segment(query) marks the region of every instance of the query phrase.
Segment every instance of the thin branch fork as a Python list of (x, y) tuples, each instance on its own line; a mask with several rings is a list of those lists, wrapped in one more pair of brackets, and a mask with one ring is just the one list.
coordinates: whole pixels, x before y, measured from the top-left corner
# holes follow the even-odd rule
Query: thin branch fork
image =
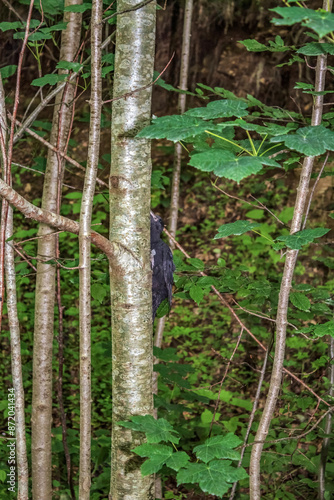
[[(35, 206), (27, 201), (0, 178), (0, 197), (8, 201), (12, 206), (16, 208), (28, 218), (36, 221), (45, 223), (57, 229), (79, 235), (79, 225), (77, 222), (60, 215), (58, 215)], [(115, 248), (113, 243), (99, 233), (91, 232), (92, 243), (107, 255), (109, 259), (115, 256)], [(224, 306), (228, 308), (231, 314), (245, 331), (252, 337), (262, 350), (266, 352), (266, 348), (247, 327), (238, 316), (219, 291), (214, 286), (210, 286)], [(295, 380), (316, 397), (317, 400), (322, 402), (327, 406), (331, 406), (317, 394), (304, 382), (286, 368), (284, 366), (283, 371)], [(169, 232), (165, 227), (164, 231), (167, 235), (175, 244), (178, 249), (188, 258), (191, 257)], [(200, 272), (201, 276), (207, 276), (204, 272)], [(123, 248), (130, 252), (135, 259), (135, 257), (129, 249)]]
[(321, 422), (326, 416), (334, 411), (334, 407), (330, 406), (328, 410), (322, 415), (321, 416), (308, 431), (303, 432), (303, 433), (296, 436), (290, 436), (274, 440), (266, 441), (255, 441), (252, 443), (245, 445), (240, 446), (240, 448), (243, 448), (252, 446), (256, 444), (262, 443), (263, 444), (275, 444), (281, 442), (295, 440), (299, 440), (301, 439), (313, 431)]
[[(155, 0), (145, 0), (141, 2), (133, 7), (122, 11), (116, 12), (115, 12), (109, 16), (103, 19), (103, 23), (112, 18), (115, 16), (118, 16), (127, 13), (135, 11), (147, 5), (153, 1)], [(106, 11), (110, 9), (114, 2), (112, 2), (112, 3), (106, 10)]]
[[(25, 127), (25, 131), (34, 138), (43, 144), (48, 148), (54, 152), (58, 154), (68, 162), (77, 168), (85, 172), (85, 168), (78, 162), (70, 157), (64, 152), (60, 150), (49, 142), (30, 129)], [(97, 182), (101, 185), (108, 188), (108, 184), (102, 180), (98, 178), (97, 177)], [(15, 120), (15, 123), (19, 125), (19, 126), (23, 126), (21, 122), (19, 120)], [(13, 120), (12, 114), (8, 113), (8, 117), (12, 120)]]
[[(67, 231), (74, 234), (79, 234), (79, 225), (77, 222), (60, 215), (47, 211), (35, 206), (27, 201), (18, 193), (1, 179), (0, 180), (0, 197), (1, 197), (14, 207), (18, 209), (27, 218), (50, 225), (50, 226), (63, 231)], [(99, 233), (92, 231), (91, 234), (92, 242), (110, 258), (114, 255), (114, 247), (113, 243)]]
[[(267, 352), (267, 349), (246, 326), (220, 292), (211, 284), (211, 288), (215, 294), (216, 294), (223, 305), (228, 308), (231, 314), (236, 320), (239, 324), (253, 339), (261, 348), (263, 351)], [(288, 368), (283, 367), (284, 373), (291, 377), (295, 380), (307, 390), (316, 397), (317, 400), (323, 402), (327, 406), (331, 405), (323, 399), (311, 389), (308, 385), (287, 369)], [(175, 245), (187, 258), (191, 258), (190, 256), (171, 234), (165, 227), (164, 231), (169, 238), (173, 241)], [(201, 271), (200, 270), (199, 274), (204, 277), (208, 275)]]
[(146, 85), (133, 90), (120, 96), (115, 97), (102, 103), (104, 106), (104, 104), (112, 102), (130, 97), (139, 92), (147, 89), (154, 85), (159, 79), (167, 69), (170, 64), (175, 56), (175, 52), (174, 51), (170, 59), (164, 68), (158, 76), (154, 81)]

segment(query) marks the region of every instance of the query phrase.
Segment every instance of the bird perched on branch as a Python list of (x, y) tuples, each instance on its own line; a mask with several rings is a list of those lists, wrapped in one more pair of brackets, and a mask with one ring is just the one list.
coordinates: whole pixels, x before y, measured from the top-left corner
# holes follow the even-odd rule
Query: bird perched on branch
[(153, 272), (152, 277), (152, 307), (153, 321), (154, 321), (157, 310), (160, 304), (167, 298), (170, 306), (171, 306), (172, 296), (173, 274), (175, 267), (173, 261), (173, 256), (170, 248), (161, 238), (161, 236), (164, 226), (163, 220), (151, 212), (151, 267)]

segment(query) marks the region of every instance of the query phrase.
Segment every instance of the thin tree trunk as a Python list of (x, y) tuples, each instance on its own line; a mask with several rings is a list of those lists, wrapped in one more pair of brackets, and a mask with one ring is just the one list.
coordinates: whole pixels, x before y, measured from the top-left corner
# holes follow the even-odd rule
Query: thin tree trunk
[[(252, 448), (250, 467), (250, 500), (258, 500), (261, 496), (260, 464), (263, 445), (269, 431), (271, 421), (276, 406), (282, 378), (285, 349), (287, 318), (290, 291), (296, 262), (298, 254), (298, 250), (287, 250), (285, 263), (280, 291), (276, 321), (276, 340), (275, 353), (271, 378), (268, 394), (266, 402), (255, 438), (255, 443)], [(309, 190), (309, 183), (314, 161), (314, 157), (306, 157), (303, 163), (291, 227), (291, 234), (298, 232), (301, 228)], [(317, 57), (315, 89), (318, 92), (324, 91), (325, 86), (326, 67), (327, 59), (326, 54)], [(316, 95), (314, 102), (311, 125), (313, 126), (321, 124), (323, 107), (323, 95)], [(323, 8), (330, 11), (332, 7), (332, 1), (325, 0)]]
[[(20, 337), (20, 327), (17, 312), (16, 279), (14, 260), (14, 250), (11, 244), (7, 242), (5, 250), (6, 291), (6, 297), (11, 343), (11, 358), (12, 376), (15, 399), (15, 423), (16, 451), (18, 482), (18, 500), (28, 500), (28, 481), (29, 483), (25, 427), (25, 406), (22, 373), (21, 348)], [(6, 230), (6, 239), (11, 237), (13, 233), (13, 210), (10, 206), (8, 210)]]
[(82, 198), (80, 217), (79, 248), (79, 314), (80, 336), (80, 465), (79, 496), (80, 500), (89, 500), (90, 496), (91, 472), (91, 257), (91, 228), (92, 206), (95, 189), (99, 155), (100, 141), (100, 129), (102, 94), (101, 59), (102, 19), (102, 0), (93, 0), (92, 7), (91, 30), (91, 75), (90, 122), (87, 167)]
[[(112, 138), (110, 188), (110, 240), (118, 250), (115, 261), (111, 261), (112, 345), (113, 369), (113, 406), (111, 490), (109, 497), (113, 500), (129, 499), (134, 500), (146, 500), (152, 497), (153, 477), (141, 477), (140, 463), (131, 450), (142, 442), (143, 437), (135, 432), (117, 425), (117, 421), (129, 419), (131, 415), (153, 414), (152, 381), (152, 300), (151, 295), (152, 277), (150, 265), (150, 200), (151, 158), (150, 141), (135, 138), (136, 134), (149, 123), (151, 114), (151, 87), (129, 97), (112, 102)], [(117, 24), (115, 60), (114, 99), (152, 82), (154, 57), (156, 5), (152, 2), (144, 7), (118, 16)], [(118, 11), (135, 7), (137, 0), (118, 0)]]
[[(51, 441), (52, 403), (52, 350), (54, 323), (55, 289), (55, 265), (47, 263), (56, 257), (57, 240), (50, 225), (41, 224), (39, 231), (39, 236), (45, 236), (38, 240), (38, 256), (44, 262), (38, 262), (37, 269), (35, 314), (33, 368), (32, 430), (32, 487), (34, 500), (46, 500), (52, 498), (51, 467), (52, 460)], [(62, 150), (66, 147), (70, 125), (72, 112), (71, 106), (74, 94), (74, 86), (68, 84), (56, 98), (50, 141), (55, 146)], [(58, 155), (49, 149), (43, 189), (42, 208), (56, 213), (61, 195), (58, 191), (58, 187), (62, 184), (64, 160)], [(82, 17), (80, 13), (73, 13), (65, 12), (63, 21), (68, 22), (67, 27), (62, 34), (62, 41), (60, 55), (60, 60), (73, 61), (79, 46)], [(82, 0), (65, 0), (65, 6), (82, 4)]]
[[(181, 65), (180, 71), (179, 88), (182, 90), (187, 90), (190, 52), (191, 29), (191, 25), (193, 9), (193, 0), (186, 0), (185, 4), (184, 19), (182, 44)], [(175, 238), (177, 227), (178, 214), (179, 204), (179, 190), (181, 169), (182, 151), (182, 147), (179, 142), (175, 145), (174, 160), (174, 164), (172, 184), (170, 214), (169, 231)], [(178, 110), (180, 114), (184, 114), (186, 107), (186, 94), (179, 94), (178, 103)], [(174, 248), (174, 244), (172, 240), (170, 240), (170, 244), (171, 248)]]
[[(323, 440), (322, 445), (320, 458), (319, 475), (319, 500), (325, 500), (326, 486), (325, 477), (327, 461), (330, 443), (331, 439), (329, 436), (332, 430), (332, 414), (328, 413), (325, 421), (324, 432), (326, 436)], [(334, 367), (333, 363), (334, 355), (334, 340), (332, 336), (329, 341), (329, 355), (330, 365), (328, 369), (328, 377), (330, 385), (329, 396), (333, 398), (334, 392)]]
[[(16, 440), (16, 452), (18, 485), (18, 500), (28, 500), (28, 465), (26, 444), (24, 398), (24, 393), (22, 375), (20, 332), (17, 310), (16, 276), (15, 274), (14, 251), (10, 243), (6, 243), (4, 250), (4, 263), (6, 278), (6, 298), (11, 344), (11, 362), (13, 387), (14, 393), (11, 393), (15, 408), (15, 432), (12, 437)], [(1, 153), (3, 172), (5, 173), (7, 163), (6, 144), (6, 128), (7, 130), (6, 117), (5, 96), (1, 76), (0, 77), (0, 115)], [(5, 219), (4, 214), (7, 213), (5, 240), (11, 238), (13, 231), (13, 209), (9, 206), (7, 202), (3, 201), (2, 208), (2, 219)]]
[[(191, 25), (193, 9), (193, 0), (186, 0), (185, 5), (182, 43), (181, 54), (181, 63), (179, 81), (179, 88), (187, 91), (189, 67), (191, 30)], [(172, 182), (170, 212), (169, 231), (174, 238), (176, 235), (179, 205), (179, 196), (182, 154), (182, 147), (179, 142), (175, 144), (174, 157), (174, 162)], [(161, 347), (166, 318), (164, 317), (158, 319), (156, 326), (155, 339), (155, 346)], [(179, 94), (178, 101), (178, 110), (180, 114), (184, 114), (186, 107), (186, 94)], [(154, 388), (153, 393), (156, 390), (158, 373), (154, 373)], [(168, 243), (172, 249), (176, 248), (171, 238)]]
[[(16, 452), (18, 472), (18, 500), (28, 500), (28, 469), (26, 445), (23, 383), (22, 376), (20, 333), (17, 311), (15, 267), (14, 262), (14, 252), (4, 241), (13, 234), (13, 212), (7, 201), (3, 200), (1, 214), (0, 243), (1, 252), (0, 261), (0, 331), (1, 327), (2, 311), (4, 295), (4, 269), (6, 274), (8, 316), (11, 340), (11, 355), (12, 375), (15, 401), (16, 445)], [(7, 136), (5, 99), (3, 86), (0, 78), (0, 138), (4, 178), (10, 187), (12, 182), (11, 171), (13, 150), (14, 122), (11, 126), (8, 143)], [(21, 73), (25, 49), (27, 44), (30, 24), (33, 8), (33, 0), (31, 0), (26, 23), (25, 35), (19, 56), (13, 112), (14, 121), (17, 114), (20, 96)]]

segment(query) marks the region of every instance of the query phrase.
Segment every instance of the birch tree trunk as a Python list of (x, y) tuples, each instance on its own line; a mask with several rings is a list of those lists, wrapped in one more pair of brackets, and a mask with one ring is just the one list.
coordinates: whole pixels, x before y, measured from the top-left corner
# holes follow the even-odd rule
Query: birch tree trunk
[[(55, 265), (47, 263), (56, 257), (57, 238), (51, 234), (55, 231), (47, 224), (41, 224), (39, 230), (39, 236), (44, 236), (38, 240), (38, 257), (42, 260), (37, 266), (34, 341), (33, 364), (32, 434), (32, 487), (34, 500), (46, 500), (52, 498), (51, 463), (52, 383), (52, 350), (54, 323), (55, 289)], [(62, 150), (66, 147), (72, 112), (71, 104), (74, 96), (74, 85), (66, 85), (56, 98), (50, 141), (52, 145)], [(58, 188), (62, 184), (64, 160), (58, 155), (49, 149), (43, 189), (42, 208), (56, 213), (61, 195)], [(68, 22), (67, 28), (63, 31), (60, 55), (60, 60), (73, 61), (79, 46), (80, 38), (82, 17), (80, 13), (73, 13), (65, 12), (63, 21)], [(82, 0), (65, 0), (65, 6), (82, 4)]]
[[(23, 387), (22, 370), (21, 353), (20, 330), (17, 309), (16, 279), (14, 259), (14, 251), (10, 243), (6, 243), (5, 248), (4, 264), (6, 277), (6, 298), (11, 344), (11, 359), (12, 377), (14, 393), (12, 396), (15, 402), (15, 434), (12, 439), (16, 439), (16, 452), (18, 483), (18, 500), (28, 500), (28, 465), (26, 444), (24, 391)], [(2, 169), (5, 174), (7, 162), (6, 145), (7, 145), (6, 130), (7, 128), (6, 119), (5, 95), (0, 75), (0, 124)], [(2, 207), (2, 216), (5, 209), (7, 216), (5, 235), (6, 240), (12, 237), (13, 231), (13, 209), (3, 200)], [(5, 217), (1, 217), (3, 221)]]
[(80, 218), (79, 247), (79, 314), (80, 336), (80, 467), (79, 496), (80, 500), (89, 500), (90, 496), (91, 472), (91, 229), (92, 207), (95, 189), (99, 155), (102, 93), (101, 58), (102, 20), (102, 0), (93, 0), (92, 5), (91, 34), (91, 76), (90, 123), (87, 167), (81, 205)]
[[(250, 500), (258, 500), (261, 498), (261, 488), (260, 465), (262, 451), (270, 426), (276, 405), (281, 384), (285, 352), (288, 306), (291, 287), (296, 263), (298, 255), (298, 250), (291, 250), (289, 249), (286, 254), (286, 258), (283, 273), (279, 296), (276, 321), (276, 340), (274, 360), (269, 389), (265, 405), (255, 438), (255, 443), (252, 448), (250, 467)], [(305, 157), (300, 176), (290, 233), (291, 234), (295, 233), (302, 229), (303, 216), (305, 211), (306, 203), (309, 190), (309, 185), (315, 157)], [(317, 64), (315, 74), (315, 89), (320, 95), (315, 96), (313, 105), (311, 125), (316, 126), (321, 124), (323, 109), (323, 102), (324, 96), (320, 94), (325, 90), (325, 80), (327, 68), (327, 55), (324, 54), (317, 57)], [(324, 0), (323, 5), (324, 10), (331, 11), (332, 7), (332, 0)]]
[[(185, 3), (184, 18), (182, 44), (180, 73), (179, 80), (179, 88), (187, 91), (190, 53), (191, 26), (193, 7), (193, 0), (186, 0)], [(172, 184), (170, 216), (169, 231), (174, 238), (176, 234), (179, 205), (179, 190), (181, 169), (182, 149), (180, 142), (177, 142), (175, 146), (174, 157), (174, 163)], [(178, 101), (178, 111), (181, 115), (186, 111), (186, 94), (179, 94)], [(174, 249), (175, 247), (173, 240), (169, 240), (170, 247)]]
[[(150, 262), (150, 200), (151, 166), (150, 141), (143, 139), (135, 139), (135, 135), (150, 122), (151, 110), (151, 87), (129, 97), (112, 102), (112, 139), (110, 185), (110, 240), (118, 250), (115, 260), (111, 260), (111, 271), (110, 275), (112, 315), (113, 399), (112, 459), (111, 491), (109, 497), (113, 500), (146, 500), (153, 497), (153, 477), (141, 477), (140, 462), (130, 450), (142, 442), (142, 435), (117, 425), (117, 421), (129, 419), (132, 415), (153, 414), (152, 379), (152, 303), (151, 292), (152, 280)], [(154, 57), (156, 4), (152, 2), (144, 7), (118, 16), (117, 24), (115, 60), (114, 99), (152, 82)], [(138, 4), (137, 0), (119, 0), (118, 11), (130, 9)]]

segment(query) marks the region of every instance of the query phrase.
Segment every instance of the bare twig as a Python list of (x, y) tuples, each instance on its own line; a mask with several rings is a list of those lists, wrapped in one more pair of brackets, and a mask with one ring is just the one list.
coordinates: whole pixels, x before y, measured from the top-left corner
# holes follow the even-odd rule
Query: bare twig
[(234, 356), (240, 344), (244, 329), (242, 328), (241, 327), (241, 331), (237, 339), (237, 341), (234, 349), (227, 364), (223, 377), (220, 383), (217, 399), (214, 410), (210, 426), (209, 437), (211, 434), (213, 425), (215, 421), (215, 417), (219, 406), (220, 400), (220, 395), (222, 390), (223, 384), (227, 375), (228, 371)]
[[(276, 319), (270, 318), (269, 316), (262, 314), (258, 313), (254, 311), (249, 310), (243, 307), (233, 298), (232, 297), (233, 302), (238, 306), (238, 308), (249, 314), (260, 318), (272, 322), (276, 323)], [(292, 323), (288, 323), (288, 325), (297, 330), (298, 328), (294, 325)]]
[[(315, 423), (309, 430), (300, 434), (296, 436), (290, 436), (274, 440), (266, 441), (255, 441), (251, 444), (243, 445), (242, 448), (247, 447), (253, 446), (260, 443), (264, 444), (275, 444), (281, 442), (295, 440), (299, 440), (305, 437), (318, 427), (318, 426), (325, 417), (330, 414), (334, 411), (334, 407), (329, 407), (329, 408)], [(293, 429), (294, 431), (298, 429)]]
[(320, 170), (312, 188), (309, 197), (308, 203), (305, 212), (304, 223), (303, 221), (302, 229), (305, 229), (309, 212), (312, 201), (315, 191), (317, 185), (320, 179), (324, 169), (327, 163), (329, 155), (329, 152), (327, 152), (325, 159)]
[[(42, 222), (52, 227), (75, 234), (79, 234), (79, 225), (77, 222), (62, 216), (35, 206), (27, 201), (12, 188), (1, 179), (0, 180), (0, 196), (6, 200), (28, 218), (38, 222)], [(99, 233), (92, 231), (91, 234), (92, 242), (106, 254), (110, 259), (114, 254), (114, 249), (116, 246), (121, 247), (135, 257), (134, 253), (129, 249), (120, 243), (113, 243)]]
[(158, 76), (154, 81), (146, 85), (124, 94), (120, 96), (115, 97), (102, 103), (104, 106), (104, 104), (116, 101), (130, 97), (137, 93), (147, 89), (151, 87), (156, 83), (166, 70), (170, 64), (174, 57), (175, 53), (174, 51), (170, 59), (164, 68)]
[[(16, 162), (12, 162), (12, 165), (16, 166), (23, 169), (31, 171), (44, 176), (46, 174), (40, 170), (34, 169), (25, 165), (20, 164)], [(76, 187), (63, 183), (62, 186), (66, 187), (73, 190), (77, 189)]]
[[(245, 451), (245, 445), (247, 444), (251, 429), (259, 402), (261, 393), (261, 390), (266, 370), (269, 354), (271, 350), (273, 342), (273, 334), (272, 336), (267, 351), (266, 351), (260, 376), (255, 397), (252, 409), (247, 427), (246, 433), (244, 439), (244, 446), (241, 450), (240, 459), (238, 463), (238, 467), (241, 467), (243, 458)], [(235, 482), (232, 488), (229, 500), (233, 500), (237, 486), (237, 482)]]
[[(27, 133), (43, 144), (48, 148), (54, 152), (58, 154), (68, 162), (77, 168), (85, 172), (86, 170), (80, 163), (68, 156), (65, 152), (61, 151), (43, 138), (30, 129), (26, 127), (25, 130)], [(101, 185), (108, 188), (108, 184), (106, 183), (102, 180), (98, 178), (97, 177), (97, 182)], [(24, 125), (17, 120), (16, 119), (16, 123), (22, 126)], [(8, 115), (11, 120), (13, 120), (12, 116), (9, 112)]]
[[(222, 304), (229, 310), (231, 314), (239, 324), (253, 339), (265, 352), (267, 349), (247, 327), (242, 321), (220, 292), (211, 284), (211, 288), (218, 297)], [(317, 400), (319, 400), (325, 404), (325, 405), (330, 406), (328, 402), (323, 399), (317, 394), (304, 382), (286, 368), (283, 367), (283, 371), (289, 376), (295, 380), (307, 390), (315, 396)], [(175, 245), (187, 258), (191, 258), (190, 256), (169, 232), (165, 227), (164, 231), (168, 237), (174, 241)], [(207, 276), (208, 275), (201, 271), (199, 273), (202, 277)]]
[(2, 0), (2, 1), (7, 8), (12, 11), (17, 18), (24, 24), (25, 22), (24, 20), (14, 7), (12, 6), (8, 0)]
[[(156, 1), (154, 0), (145, 0), (141, 2), (133, 7), (122, 11), (116, 12), (107, 17), (104, 18), (102, 22), (104, 22), (103, 23), (112, 18), (115, 16), (119, 16), (123, 14), (135, 11), (147, 5), (153, 1)], [(109, 10), (110, 6), (105, 10)]]
[[(53, 99), (59, 92), (61, 92), (67, 83), (67, 82), (71, 82), (83, 71), (83, 67), (90, 62), (91, 58), (90, 55), (82, 64), (84, 66), (77, 72), (73, 72), (69, 77), (67, 81), (62, 82), (45, 97), (43, 103), (40, 103), (24, 122), (23, 122), (21, 127), (16, 133), (14, 137), (14, 144), (19, 140), (25, 131), (37, 117), (40, 113)], [(104, 49), (113, 40), (115, 36), (115, 31), (101, 44), (101, 49)]]
[(211, 181), (211, 184), (218, 190), (226, 196), (230, 198), (235, 199), (242, 202), (243, 203), (249, 204), (251, 206), (255, 208), (262, 209), (268, 211), (280, 224), (285, 225), (276, 215), (261, 202), (255, 198), (251, 195), (253, 199), (254, 199), (261, 205), (256, 205), (244, 199), (235, 196), (230, 194), (223, 190), (218, 186), (217, 186), (215, 182)]

